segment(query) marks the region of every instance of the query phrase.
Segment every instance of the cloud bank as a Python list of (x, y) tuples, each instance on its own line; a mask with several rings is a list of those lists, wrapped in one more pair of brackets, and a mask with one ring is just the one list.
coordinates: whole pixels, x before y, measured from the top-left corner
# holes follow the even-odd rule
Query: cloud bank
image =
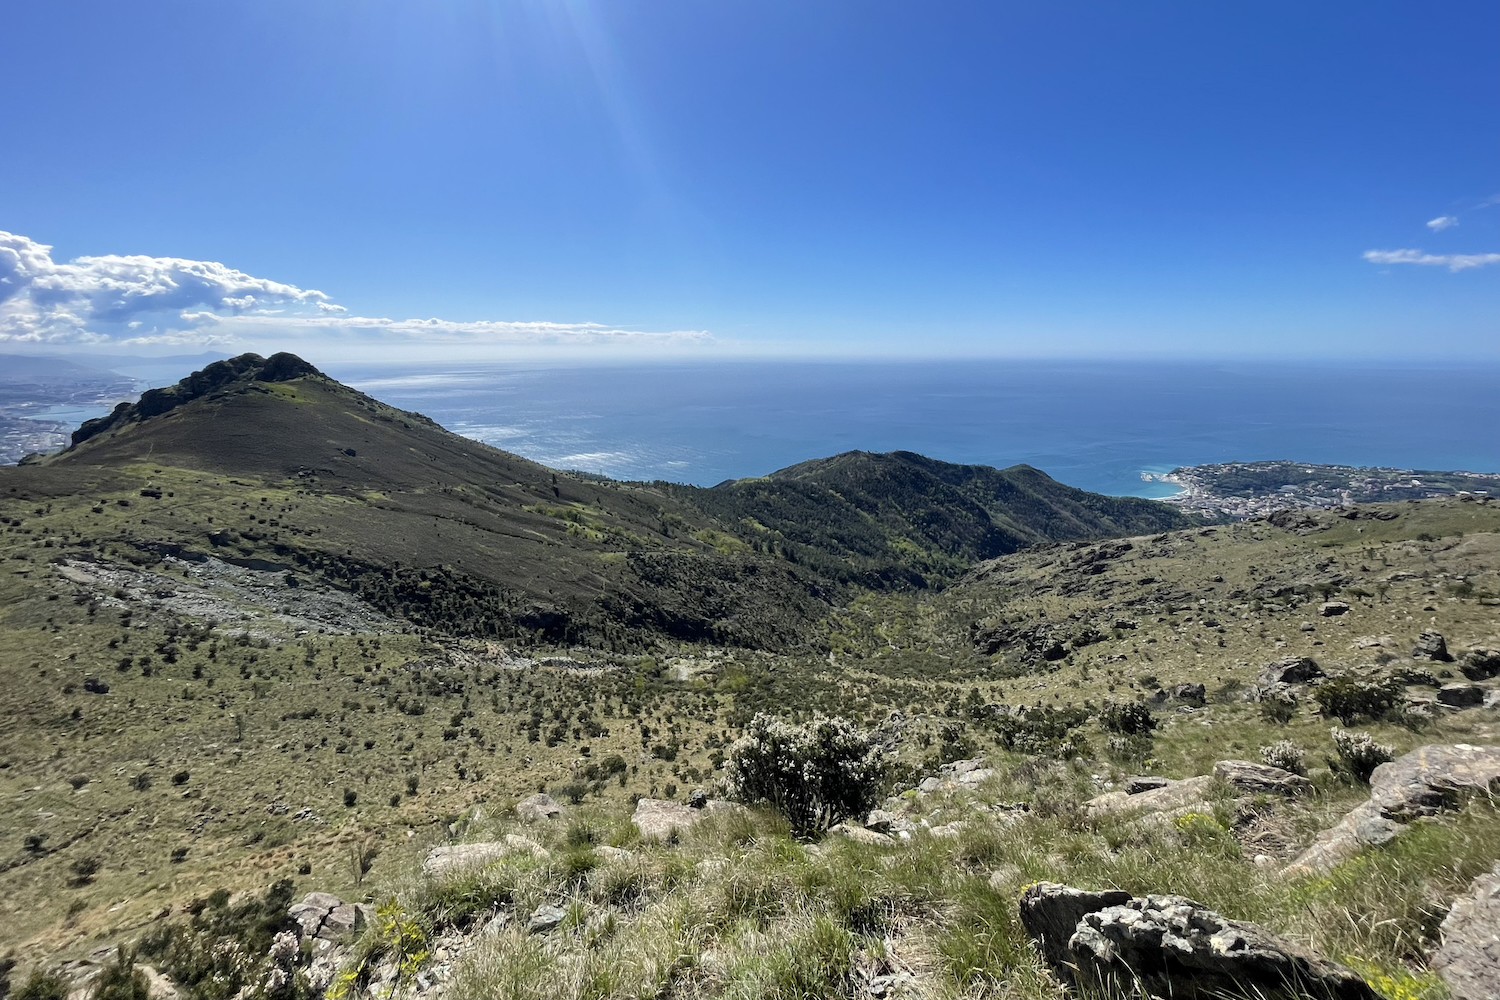
[(0, 231), (0, 344), (148, 347), (162, 345), (228, 346), (295, 338), (395, 345), (528, 346), (683, 344), (712, 340), (705, 331), (641, 332), (588, 323), (400, 319), (354, 316), (324, 293), (254, 276), (216, 262), (135, 255), (84, 256), (61, 264), (53, 260), (50, 247), (24, 236)]
[(1368, 250), (1362, 255), (1364, 260), (1378, 264), (1410, 264), (1447, 267), (1452, 272), (1494, 264), (1500, 264), (1500, 253), (1466, 254), (1429, 254), (1417, 249), (1398, 249), (1394, 250)]

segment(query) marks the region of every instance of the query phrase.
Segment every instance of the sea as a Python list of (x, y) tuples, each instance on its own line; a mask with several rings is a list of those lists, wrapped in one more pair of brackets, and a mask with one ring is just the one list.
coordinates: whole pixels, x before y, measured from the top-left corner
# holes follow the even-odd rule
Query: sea
[(632, 480), (666, 480), (704, 485), (764, 474), (806, 460), (855, 449), (878, 452), (905, 449), (950, 462), (994, 465), (1031, 464), (1067, 484), (1107, 494), (1162, 497), (1176, 487), (1142, 478), (1184, 465), (1274, 459), (1434, 470), (1500, 472), (1500, 367), (1372, 364), (938, 360), (897, 362), (739, 361), (572, 365), (543, 363), (394, 365), (324, 364), (327, 373), (391, 404), (423, 413), (455, 432), (554, 466)]

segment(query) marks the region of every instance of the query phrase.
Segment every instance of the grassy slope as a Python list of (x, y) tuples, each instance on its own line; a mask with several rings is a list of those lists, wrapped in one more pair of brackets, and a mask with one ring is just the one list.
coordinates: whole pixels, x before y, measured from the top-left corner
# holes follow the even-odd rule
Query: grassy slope
[[(538, 787), (566, 785), (590, 763), (618, 752), (629, 764), (624, 777), (585, 788), (586, 801), (619, 810), (629, 795), (689, 788), (711, 772), (714, 755), (754, 710), (839, 711), (874, 722), (896, 707), (912, 715), (931, 713), (907, 753), (915, 763), (985, 750), (1006, 761), (989, 726), (965, 717), (964, 699), (1065, 704), (1145, 693), (1140, 679), (1245, 682), (1272, 656), (1307, 652), (1329, 666), (1360, 664), (1381, 652), (1351, 650), (1356, 635), (1391, 633), (1399, 655), (1421, 627), (1436, 625), (1459, 647), (1494, 640), (1497, 613), (1480, 595), (1499, 592), (1496, 505), (1438, 502), (1404, 505), (1397, 521), (1335, 521), (1328, 530), (1302, 536), (1260, 524), (1142, 539), (1105, 574), (1073, 578), (1055, 562), (1064, 548), (1006, 556), (934, 601), (889, 595), (867, 598), (840, 617), (835, 662), (698, 647), (647, 657), (572, 650), (579, 662), (523, 667), (490, 642), (427, 639), (398, 631), (344, 636), (279, 632), (270, 618), (228, 623), (194, 645), (178, 615), (64, 580), (42, 562), (66, 521), (0, 496), (0, 514), (25, 523), (6, 527), (0, 662), (12, 722), (0, 742), (0, 842), (7, 844), (3, 917), (39, 953), (77, 952), (142, 926), (159, 910), (221, 885), (234, 890), (292, 876), (300, 887), (353, 891), (349, 846), (369, 842), (383, 850), (370, 877), (398, 877), (407, 828), (423, 843), (443, 835), (444, 821), (482, 800), (493, 811)], [(1150, 767), (1172, 776), (1201, 773), (1223, 756), (1254, 757), (1258, 745), (1288, 735), (1328, 754), (1327, 724), (1306, 704), (1287, 726), (1265, 721), (1251, 704), (1225, 701), (1186, 716), (1166, 708)], [(1115, 615), (1128, 607), (1140, 627), (1078, 650), (1056, 663), (1024, 666), (1009, 652), (981, 658), (969, 647), (969, 623), (995, 615)], [(1287, 601), (1230, 597), (1274, 573), (1287, 582), (1334, 569), (1371, 594), (1340, 620), (1319, 619)], [(1330, 785), (1328, 805), (1257, 827), (1254, 848), (1287, 857), (1354, 794)], [(1494, 714), (1474, 709), (1421, 734), (1379, 723), (1371, 729), (1399, 749), (1438, 739), (1495, 740)], [(1108, 759), (1103, 733), (1089, 724), (1090, 773), (1107, 776), (1140, 766)], [(67, 889), (73, 864), (91, 856), (103, 862), (92, 883)], [(141, 568), (175, 587), (187, 565), (168, 561)], [(1440, 573), (1476, 585), (1467, 599), (1444, 594)], [(89, 675), (112, 684), (107, 696), (82, 691)], [(40, 855), (22, 846), (31, 832), (46, 835)], [(1409, 574), (1379, 596), (1376, 579)], [(238, 645), (241, 626), (268, 636)], [(419, 777), (416, 795), (406, 795), (406, 775)], [(292, 819), (304, 807), (318, 819)], [(176, 646), (171, 664), (159, 649)], [(80, 791), (67, 779), (88, 776)]]

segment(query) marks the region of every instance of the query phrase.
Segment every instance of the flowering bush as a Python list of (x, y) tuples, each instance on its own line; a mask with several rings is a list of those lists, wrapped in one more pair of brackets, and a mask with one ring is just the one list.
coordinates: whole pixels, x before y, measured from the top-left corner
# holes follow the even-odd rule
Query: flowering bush
[(799, 836), (822, 831), (844, 820), (864, 816), (880, 800), (889, 764), (884, 748), (847, 719), (817, 715), (805, 724), (790, 723), (773, 716), (758, 713), (729, 751), (725, 779), (731, 797), (746, 803), (766, 803), (783, 814)]
[(1375, 768), (1394, 759), (1392, 748), (1375, 742), (1369, 733), (1361, 732), (1352, 732), (1335, 727), (1331, 731), (1333, 743), (1345, 767), (1359, 781), (1368, 782)]
[(1305, 751), (1301, 746), (1289, 739), (1284, 739), (1260, 748), (1260, 753), (1266, 764), (1300, 775), (1305, 775), (1306, 771), (1304, 761)]

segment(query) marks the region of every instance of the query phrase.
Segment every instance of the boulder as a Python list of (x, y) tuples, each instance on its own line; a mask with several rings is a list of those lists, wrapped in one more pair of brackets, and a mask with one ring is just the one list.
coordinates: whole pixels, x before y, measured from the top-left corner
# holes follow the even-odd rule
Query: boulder
[(1371, 798), (1348, 813), (1334, 826), (1320, 834), (1311, 846), (1289, 866), (1288, 871), (1301, 873), (1326, 871), (1364, 848), (1384, 843), (1399, 835), (1410, 821), (1461, 807), (1470, 797), (1500, 793), (1500, 746), (1450, 745), (1427, 745), (1377, 767), (1371, 776)]
[(1307, 778), (1274, 766), (1242, 760), (1225, 760), (1214, 763), (1213, 775), (1226, 782), (1241, 792), (1292, 795), (1310, 790), (1313, 784)]
[(1263, 688), (1268, 688), (1278, 684), (1303, 684), (1326, 675), (1315, 661), (1307, 657), (1287, 657), (1267, 664), (1263, 667), (1258, 677), (1258, 685)]
[(1125, 779), (1122, 790), (1128, 795), (1137, 795), (1144, 792), (1164, 787), (1169, 784), (1170, 779), (1158, 776), (1133, 776)]
[(545, 860), (549, 855), (545, 848), (527, 838), (514, 834), (508, 834), (500, 841), (437, 846), (431, 849), (422, 864), (422, 872), (425, 877), (434, 878), (465, 868), (487, 865), (500, 860), (509, 853), (524, 852)]
[(722, 800), (710, 799), (699, 810), (675, 801), (642, 798), (638, 802), (631, 819), (644, 839), (663, 838), (691, 827), (708, 816), (722, 814), (740, 809), (737, 805)]
[(846, 822), (835, 825), (828, 830), (830, 834), (842, 836), (857, 843), (885, 846), (890, 846), (894, 844), (894, 840), (887, 835), (856, 824)]
[(1486, 692), (1484, 688), (1472, 683), (1451, 683), (1440, 686), (1437, 696), (1438, 703), (1455, 708), (1463, 708), (1476, 707), (1483, 704)]
[(1350, 611), (1351, 607), (1348, 603), (1340, 601), (1327, 601), (1319, 605), (1319, 615), (1322, 617), (1335, 617), (1343, 615)]
[(957, 761), (942, 765), (939, 769), (940, 773), (951, 778), (958, 779), (970, 772), (978, 770), (984, 767), (983, 757)]
[(974, 785), (994, 776), (997, 772), (994, 768), (983, 767), (968, 771), (959, 776), (958, 780), (961, 785)]
[(1110, 995), (1125, 995), (1137, 988), (1151, 996), (1190, 1000), (1240, 996), (1276, 1000), (1312, 997), (1322, 1000), (1379, 1000), (1379, 995), (1354, 971), (1317, 955), (1254, 924), (1229, 919), (1181, 895), (1153, 895), (1136, 898), (1120, 891), (1092, 893), (1053, 883), (1035, 883), (1024, 892), (1020, 905), (1022, 923), (1058, 976), (1066, 982)]
[(373, 915), (366, 904), (346, 903), (338, 897), (325, 892), (312, 892), (288, 909), (288, 915), (297, 923), (300, 937), (332, 942), (341, 940), (353, 935), (369, 921)]
[(554, 818), (561, 815), (563, 811), (561, 805), (544, 793), (534, 793), (521, 800), (516, 805), (515, 810), (518, 817), (524, 822), (531, 823)]
[(544, 903), (532, 913), (528, 921), (527, 930), (531, 933), (542, 933), (554, 929), (566, 919), (567, 913), (564, 908)]
[(594, 854), (608, 862), (615, 862), (628, 861), (634, 857), (633, 851), (608, 845), (598, 845), (593, 848)]
[(1425, 629), (1419, 636), (1411, 652), (1412, 657), (1444, 662), (1452, 661), (1453, 657), (1448, 651), (1445, 638), (1441, 633), (1433, 629)]
[(1206, 799), (1216, 780), (1211, 776), (1204, 775), (1180, 780), (1169, 780), (1162, 786), (1133, 794), (1122, 791), (1107, 792), (1090, 800), (1085, 804), (1090, 815), (1129, 812), (1207, 811)]
[(1172, 699), (1179, 701), (1201, 705), (1206, 701), (1206, 689), (1203, 683), (1180, 683), (1172, 687), (1169, 692)]
[(1460, 662), (1459, 669), (1470, 680), (1479, 681), (1500, 675), (1500, 650), (1490, 649), (1474, 649), (1467, 653)]
[(899, 814), (877, 809), (871, 811), (866, 818), (865, 828), (879, 833), (890, 833), (904, 818)]
[(1500, 995), (1500, 863), (1492, 871), (1477, 878), (1465, 896), (1455, 902), (1441, 925), (1442, 945), (1431, 960), (1431, 968), (1443, 978), (1455, 1000), (1493, 1000)]

